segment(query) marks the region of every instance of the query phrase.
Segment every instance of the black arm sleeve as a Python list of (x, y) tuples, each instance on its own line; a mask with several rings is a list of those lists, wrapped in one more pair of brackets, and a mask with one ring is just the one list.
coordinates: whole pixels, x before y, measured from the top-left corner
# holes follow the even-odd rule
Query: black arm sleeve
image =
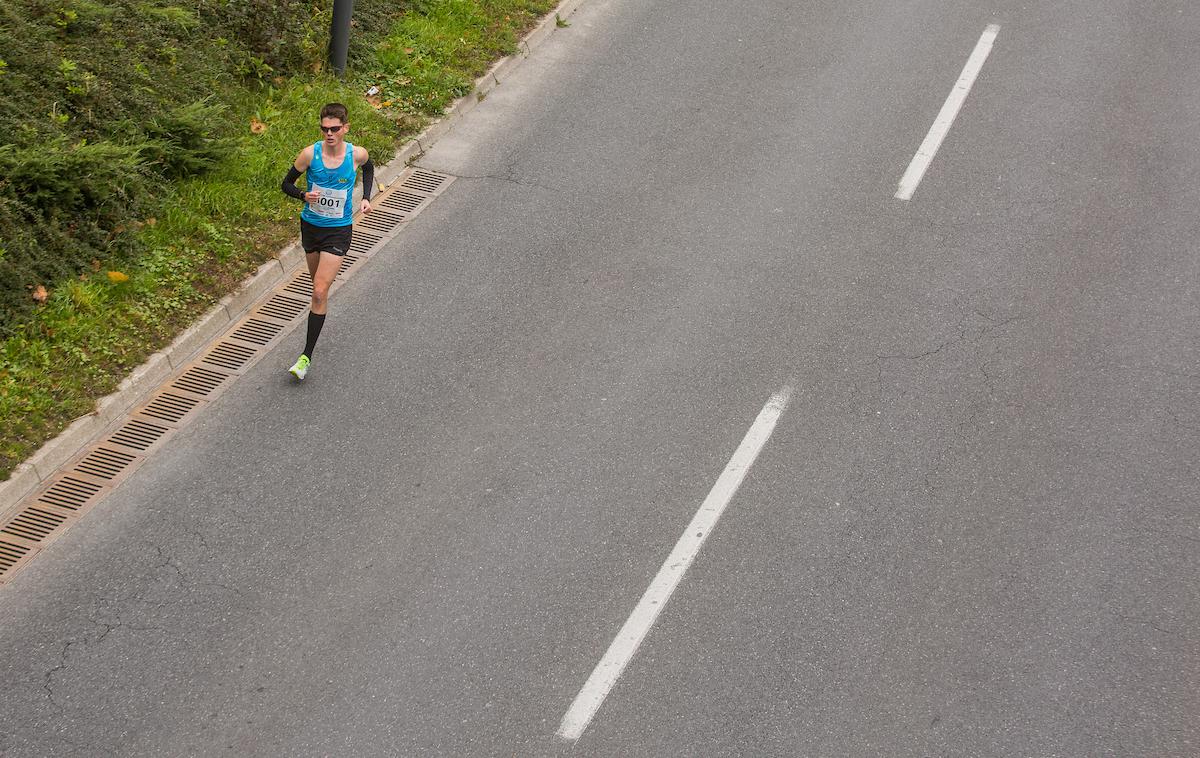
[(292, 165), (288, 173), (281, 184), (281, 188), (283, 192), (292, 197), (300, 200), (304, 200), (305, 192), (295, 185), (295, 181), (303, 174)]
[(372, 159), (369, 158), (362, 166), (363, 178), (363, 200), (369, 200), (374, 190), (374, 165)]

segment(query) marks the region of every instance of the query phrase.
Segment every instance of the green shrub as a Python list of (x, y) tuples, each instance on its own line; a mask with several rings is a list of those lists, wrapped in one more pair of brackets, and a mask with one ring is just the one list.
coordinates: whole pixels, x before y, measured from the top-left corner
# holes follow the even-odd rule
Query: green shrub
[(144, 143), (143, 154), (147, 163), (168, 179), (177, 179), (203, 173), (213, 168), (235, 148), (236, 141), (229, 137), (217, 137), (223, 130), (221, 122), (228, 110), (226, 105), (205, 100), (177, 107), (168, 112), (149, 119), (143, 127), (148, 140)]

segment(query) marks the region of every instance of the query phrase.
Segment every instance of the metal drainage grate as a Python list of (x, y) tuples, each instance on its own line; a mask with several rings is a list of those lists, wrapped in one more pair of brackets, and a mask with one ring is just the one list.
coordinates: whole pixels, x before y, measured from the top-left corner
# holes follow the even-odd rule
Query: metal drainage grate
[(152, 417), (173, 424), (178, 424), (184, 417), (201, 403), (199, 399), (167, 392), (163, 392), (156, 397), (148, 404), (137, 411), (141, 415)]
[(170, 427), (135, 418), (129, 421), (108, 438), (109, 442), (119, 444), (137, 450), (146, 450), (159, 440), (169, 431)]
[(257, 350), (253, 348), (230, 342), (220, 342), (204, 356), (201, 362), (233, 371), (237, 371), (244, 366)]
[(300, 299), (281, 293), (277, 293), (265, 304), (258, 309), (258, 314), (284, 321), (291, 321), (308, 307), (309, 301), (305, 299)]
[(363, 228), (369, 229), (386, 234), (392, 232), (404, 219), (404, 215), (377, 210), (375, 210), (358, 223)]
[(53, 506), (73, 512), (80, 512), (92, 503), (93, 499), (104, 489), (103, 485), (67, 475), (63, 477), (39, 496), (37, 501), (46, 505)]
[(1, 529), (0, 533), (7, 534), (37, 543), (44, 541), (68, 521), (68, 516), (57, 512), (34, 506), (30, 506), (20, 513)]
[(34, 546), (24, 544), (11, 537), (7, 539), (0, 539), (0, 581), (4, 580), (9, 574), (14, 572), (24, 562), (33, 556), (38, 551)]
[(305, 298), (310, 298), (312, 294), (312, 284), (311, 277), (307, 271), (304, 271), (296, 274), (293, 278), (283, 289), (285, 292)]
[(381, 207), (400, 212), (404, 214), (411, 214), (424, 202), (428, 199), (427, 196), (419, 195), (409, 192), (400, 191), (398, 190), (388, 195), (386, 199), (381, 202)]
[(266, 345), (282, 331), (283, 326), (275, 322), (270, 322), (250, 317), (228, 336), (231, 338), (257, 345)]
[(401, 184), (402, 187), (419, 190), (428, 193), (435, 193), (445, 185), (450, 177), (421, 169), (415, 169), (411, 175)]
[(199, 395), (207, 395), (218, 388), (230, 375), (197, 366), (193, 366), (176, 378), (172, 385), (173, 387)]
[(130, 464), (137, 460), (137, 456), (132, 454), (101, 446), (95, 449), (73, 467), (74, 471), (92, 476), (100, 479), (113, 480), (120, 476)]
[(364, 255), (368, 253), (381, 241), (382, 237), (361, 231), (356, 228), (351, 241), (350, 252)]
[(348, 270), (357, 263), (359, 262), (360, 258), (354, 254), (347, 253), (342, 257), (342, 261), (337, 276), (341, 277), (345, 276)]

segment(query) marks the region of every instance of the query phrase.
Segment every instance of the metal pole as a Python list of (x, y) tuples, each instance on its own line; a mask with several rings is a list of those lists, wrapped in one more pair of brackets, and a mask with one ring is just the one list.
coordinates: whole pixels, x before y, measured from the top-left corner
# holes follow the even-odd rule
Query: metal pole
[(334, 0), (329, 51), (329, 60), (334, 70), (339, 76), (343, 75), (346, 67), (353, 5), (353, 0)]

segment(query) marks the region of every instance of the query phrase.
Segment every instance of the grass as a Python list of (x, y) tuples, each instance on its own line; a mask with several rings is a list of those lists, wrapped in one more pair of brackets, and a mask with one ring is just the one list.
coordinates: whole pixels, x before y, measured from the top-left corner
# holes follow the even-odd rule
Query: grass
[[(93, 410), (97, 399), (114, 390), (121, 379), (295, 236), (299, 204), (278, 191), (279, 181), (300, 148), (314, 140), (320, 104), (341, 101), (351, 109), (349, 141), (369, 148), (378, 165), (393, 156), (397, 145), (464, 93), (495, 59), (514, 50), (519, 36), (555, 5), (545, 0), (427, 0), (415, 3), (384, 32), (373, 53), (357, 55), (357, 65), (343, 81), (318, 73), (275, 80), (269, 85), (239, 85), (220, 95), (229, 120), (246, 126), (237, 139), (237, 149), (208, 174), (170, 184), (158, 201), (155, 212), (138, 223), (128, 252), (116, 254), (75, 277), (54, 283), (36, 315), (0, 344), (0, 478), (7, 478), (13, 468), (77, 417)], [(262, 133), (251, 132), (252, 121), (266, 124)], [(376, 86), (380, 94), (367, 99), (363, 93)]]

